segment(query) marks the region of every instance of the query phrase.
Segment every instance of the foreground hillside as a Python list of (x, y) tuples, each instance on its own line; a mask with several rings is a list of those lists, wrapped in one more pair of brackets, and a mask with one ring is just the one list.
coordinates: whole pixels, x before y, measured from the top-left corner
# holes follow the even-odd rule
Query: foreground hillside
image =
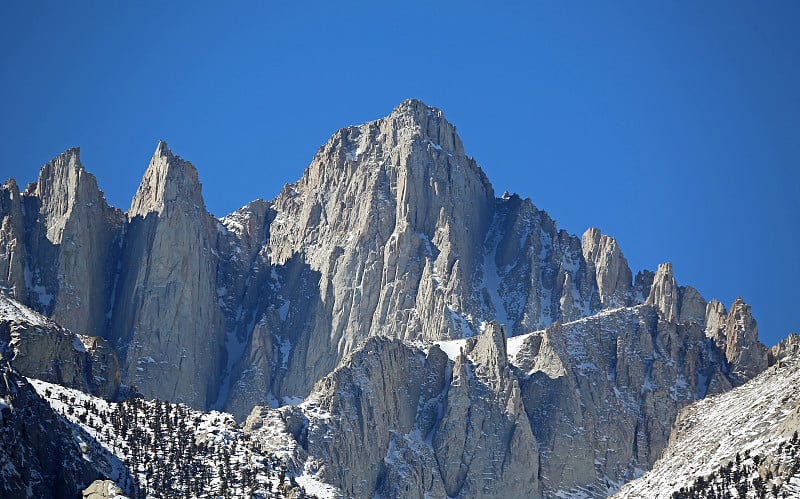
[(682, 410), (675, 423), (668, 447), (650, 472), (622, 488), (617, 497), (633, 498), (666, 497), (684, 498), (705, 497), (800, 497), (800, 379), (800, 356), (795, 355), (782, 360), (748, 383), (730, 391), (695, 403)]

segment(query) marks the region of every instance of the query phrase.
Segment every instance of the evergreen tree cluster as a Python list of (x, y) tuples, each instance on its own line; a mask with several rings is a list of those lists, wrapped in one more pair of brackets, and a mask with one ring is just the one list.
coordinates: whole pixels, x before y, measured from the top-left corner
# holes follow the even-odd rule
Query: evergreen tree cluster
[(45, 395), (59, 400), (62, 414), (70, 421), (83, 427), (95, 440), (86, 444), (97, 447), (102, 446), (121, 459), (126, 472), (118, 474), (118, 485), (134, 498), (244, 498), (303, 498), (310, 497), (287, 472), (286, 464), (276, 457), (263, 451), (258, 443), (240, 429), (231, 415), (217, 412), (206, 413), (193, 410), (184, 405), (155, 400), (150, 401), (134, 398), (118, 403), (108, 403), (62, 390)]
[(787, 486), (792, 478), (800, 479), (800, 439), (795, 431), (792, 438), (781, 442), (774, 453), (766, 456), (745, 451), (743, 454), (737, 453), (735, 458), (708, 476), (697, 478), (691, 486), (682, 488), (672, 494), (673, 499), (701, 498), (706, 499), (741, 498), (784, 498), (795, 497), (795, 493), (787, 490)]

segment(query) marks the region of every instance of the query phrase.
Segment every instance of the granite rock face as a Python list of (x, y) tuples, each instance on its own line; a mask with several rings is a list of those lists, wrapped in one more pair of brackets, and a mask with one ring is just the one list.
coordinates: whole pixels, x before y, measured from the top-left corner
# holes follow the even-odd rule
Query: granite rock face
[(247, 426), (260, 432), (276, 448), (287, 448), (296, 469), (305, 469), (338, 489), (344, 497), (423, 497), (427, 495), (457, 497), (538, 497), (573, 496), (604, 497), (652, 466), (669, 442), (673, 420), (683, 407), (710, 394), (723, 393), (740, 382), (739, 374), (730, 372), (726, 352), (708, 339), (702, 326), (694, 322), (668, 322), (655, 306), (642, 305), (611, 310), (589, 317), (509, 339), (504, 328), (496, 323), (487, 324), (478, 335), (467, 339), (443, 341), (423, 349), (398, 340), (376, 337), (368, 339), (342, 361), (337, 369), (317, 384), (309, 397), (300, 406), (277, 409), (258, 408), (247, 418)]
[[(268, 249), (272, 265), (295, 268), (281, 281), (280, 294), (294, 307), (298, 305), (313, 311), (313, 319), (296, 317), (290, 307), (282, 336), (292, 347), (285, 376), (279, 377), (276, 391), (286, 395), (306, 395), (314, 381), (334, 369), (339, 360), (369, 335), (380, 334), (403, 339), (455, 337), (473, 333), (469, 326), (452, 317), (478, 306), (476, 297), (467, 292), (480, 265), (484, 237), (491, 219), (492, 188), (482, 171), (465, 153), (453, 126), (444, 119), (441, 112), (416, 101), (406, 101), (384, 119), (339, 131), (322, 147), (300, 180), (284, 189), (272, 204), (276, 214), (269, 231)], [(316, 281), (314, 291), (292, 281), (296, 279)], [(463, 209), (463, 199), (470, 199), (471, 209)]]
[(625, 258), (615, 240), (609, 236), (601, 234), (600, 229), (592, 228), (585, 232), (582, 238), (582, 247), (584, 259), (594, 271), (601, 304), (605, 307), (623, 306), (629, 302), (632, 283), (632, 274)]
[[(708, 305), (706, 315), (706, 326), (705, 333), (718, 347), (724, 351), (735, 385), (739, 385), (766, 369), (770, 363), (770, 353), (767, 349), (758, 339), (758, 329), (756, 321), (752, 315), (750, 306), (745, 303), (742, 298), (737, 298), (731, 306), (730, 312), (727, 312), (724, 306), (716, 300), (712, 300)], [(787, 350), (791, 350), (792, 336), (781, 343)], [(780, 352), (781, 346), (777, 345), (775, 352)]]
[(433, 445), (448, 497), (541, 497), (542, 493), (539, 471), (540, 462), (538, 445), (523, 400), (518, 378), (514, 376), (507, 358), (506, 330), (497, 323), (490, 323), (478, 336), (468, 339), (455, 360), (443, 415), (433, 439)]
[[(259, 324), (259, 335), (249, 334), (247, 352), (264, 352), (266, 343), (283, 345), (272, 370), (253, 359), (266, 357), (261, 353), (247, 353), (230, 371), (240, 379), (231, 381), (231, 406), (262, 404), (265, 396), (255, 399), (250, 378), (260, 387), (268, 384), (275, 398), (306, 395), (315, 381), (332, 370), (343, 357), (368, 336), (378, 334), (408, 340), (438, 340), (476, 335), (482, 322), (494, 319), (506, 325), (511, 335), (544, 327), (556, 320), (575, 320), (609, 307), (636, 304), (629, 266), (615, 240), (591, 228), (582, 240), (558, 229), (554, 221), (530, 202), (514, 195), (495, 198), (491, 185), (473, 159), (466, 156), (454, 128), (438, 110), (411, 99), (401, 104), (388, 118), (339, 131), (319, 151), (299, 182), (286, 186), (269, 208), (267, 228), (238, 237), (242, 255), (255, 255), (256, 240), (266, 240), (249, 275), (251, 288), (272, 289), (272, 298), (244, 314)], [(239, 213), (223, 219), (223, 224), (233, 224)]]
[(727, 341), (725, 332), (727, 317), (727, 311), (724, 305), (716, 299), (712, 299), (707, 305), (705, 317), (705, 331), (707, 336), (719, 347), (725, 350)]
[(36, 206), (37, 220), (29, 240), (32, 248), (29, 265), (35, 290), (37, 278), (44, 291), (39, 291), (35, 297), (48, 315), (67, 328), (83, 334), (102, 336), (106, 329), (113, 283), (110, 278), (117, 259), (123, 218), (121, 212), (108, 206), (94, 176), (86, 172), (80, 161), (78, 149), (70, 149), (43, 167), (37, 183), (26, 188), (26, 212), (32, 212), (31, 205)]
[(667, 445), (672, 421), (682, 407), (709, 394), (721, 392), (731, 388), (724, 352), (706, 340), (703, 330), (698, 324), (665, 321), (661, 312), (652, 305), (618, 309), (566, 324), (557, 324), (543, 331), (512, 339), (512, 362), (521, 369), (522, 396), (539, 445), (541, 474), (545, 491), (603, 497), (637, 474), (637, 469), (648, 469)]
[(3, 284), (15, 298), (54, 319), (63, 326), (82, 334), (101, 336), (105, 335), (113, 290), (113, 275), (125, 218), (121, 212), (108, 206), (93, 175), (87, 173), (80, 161), (79, 149), (70, 149), (42, 167), (38, 181), (29, 185), (21, 196), (13, 179), (0, 189), (0, 220), (0, 247), (5, 248), (5, 258), (0, 257), (0, 274), (7, 279)]
[(0, 189), (0, 282), (8, 295), (22, 302), (28, 301), (28, 287), (25, 280), (26, 273), (27, 251), (25, 240), (25, 224), (22, 198), (15, 180), (11, 177)]
[(676, 322), (678, 318), (680, 305), (678, 285), (673, 274), (672, 264), (668, 262), (658, 266), (649, 295), (645, 303), (649, 305), (655, 306), (662, 316), (665, 321)]
[(766, 348), (758, 339), (758, 328), (755, 320), (752, 315), (750, 306), (745, 303), (741, 298), (737, 298), (731, 307), (726, 323), (725, 329), (727, 342), (726, 347), (726, 356), (731, 366), (732, 374), (741, 380), (745, 381), (764, 371), (768, 366), (768, 353)]
[(790, 333), (786, 338), (771, 348), (768, 353), (769, 357), (769, 364), (773, 365), (790, 356), (800, 354), (800, 336), (796, 333)]
[(83, 490), (82, 495), (82, 499), (128, 499), (120, 487), (118, 487), (112, 480), (95, 480), (90, 486)]
[(186, 403), (194, 407), (207, 407), (216, 400), (224, 358), (224, 336), (223, 315), (218, 304), (216, 280), (217, 261), (214, 245), (216, 241), (217, 223), (205, 210), (196, 170), (191, 164), (172, 154), (164, 142), (160, 142), (127, 213), (128, 218), (113, 315), (112, 341), (117, 348), (125, 352), (123, 364), (124, 382), (135, 387), (149, 397)]

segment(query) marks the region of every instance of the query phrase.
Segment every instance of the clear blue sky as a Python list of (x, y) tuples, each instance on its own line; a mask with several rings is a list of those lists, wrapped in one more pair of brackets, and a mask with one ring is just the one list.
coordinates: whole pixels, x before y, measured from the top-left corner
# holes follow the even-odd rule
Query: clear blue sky
[(593, 225), (616, 237), (635, 271), (672, 260), (679, 283), (695, 285), (707, 299), (718, 296), (727, 306), (740, 294), (753, 307), (764, 341), (771, 345), (790, 331), (800, 331), (800, 96), (800, 1), (688, 1), (520, 2), (518, 6), (498, 6), (499, 2), (230, 2), (199, 2), (9, 1), (0, 3), (0, 177), (14, 176), (22, 185), (35, 179), (40, 165), (70, 146), (80, 146), (86, 169), (95, 173), (111, 204), (126, 209), (159, 138), (198, 167), (209, 210), (223, 216), (254, 198), (272, 199), (284, 183), (297, 180), (319, 146), (338, 128), (382, 117), (407, 96), (440, 108), (458, 128), (468, 151), (486, 171), (498, 193), (508, 190), (530, 198), (573, 234)]

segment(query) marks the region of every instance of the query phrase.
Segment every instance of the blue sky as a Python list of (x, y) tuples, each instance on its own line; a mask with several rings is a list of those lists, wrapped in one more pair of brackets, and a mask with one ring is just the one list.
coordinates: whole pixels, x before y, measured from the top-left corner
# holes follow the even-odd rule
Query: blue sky
[(800, 331), (800, 251), (800, 35), (800, 3), (793, 1), (518, 2), (514, 7), (493, 2), (236, 2), (223, 8), (221, 2), (2, 2), (0, 18), (0, 177), (14, 176), (21, 185), (34, 180), (41, 165), (68, 147), (81, 146), (84, 165), (96, 175), (111, 204), (126, 209), (159, 138), (198, 167), (208, 208), (221, 216), (256, 198), (272, 199), (284, 183), (297, 180), (319, 146), (337, 129), (384, 116), (405, 97), (416, 97), (443, 110), (500, 195), (505, 189), (530, 198), (573, 234), (594, 225), (617, 238), (634, 271), (672, 260), (679, 284), (694, 284), (706, 298), (719, 297), (727, 306), (740, 294), (752, 305), (765, 343), (773, 344), (790, 331)]

